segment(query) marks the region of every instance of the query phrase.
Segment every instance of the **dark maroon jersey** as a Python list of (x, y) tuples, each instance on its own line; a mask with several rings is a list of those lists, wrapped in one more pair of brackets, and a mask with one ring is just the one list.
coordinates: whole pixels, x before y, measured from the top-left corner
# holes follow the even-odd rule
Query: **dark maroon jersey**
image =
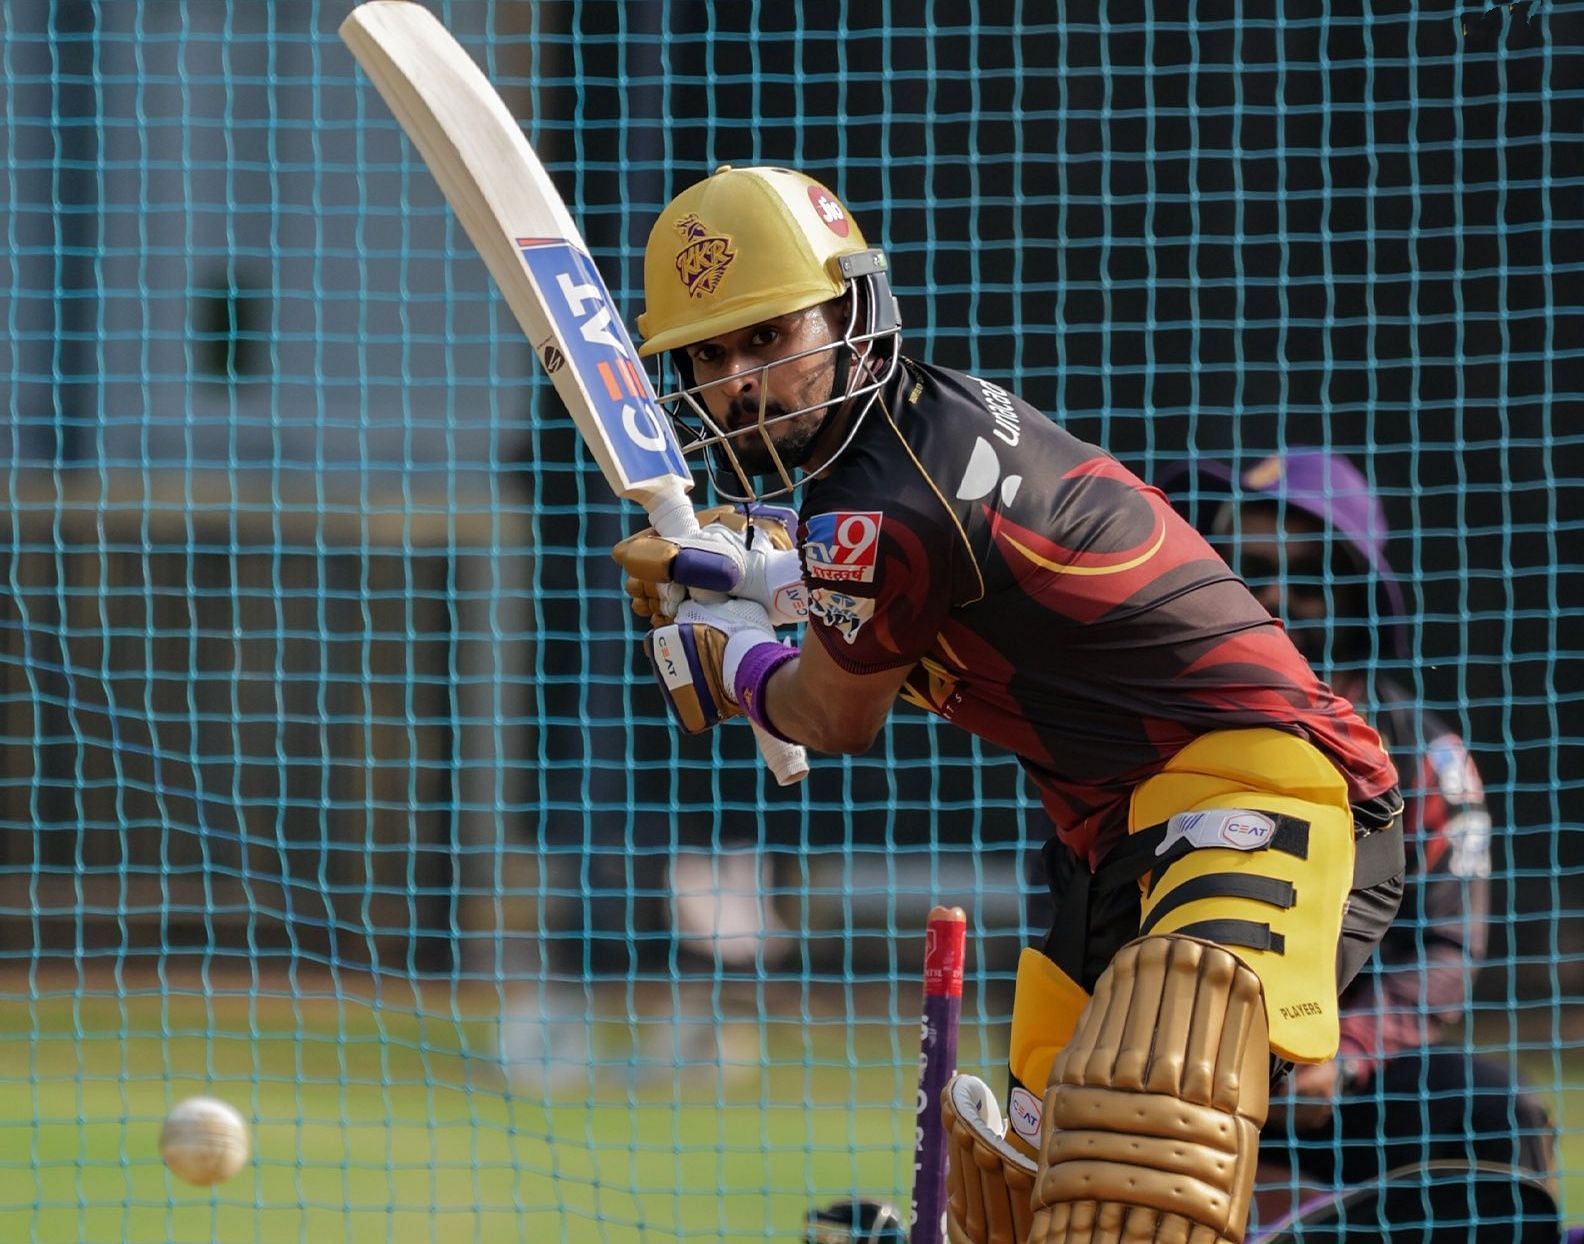
[(840, 666), (856, 674), (910, 667), (904, 698), (1016, 753), (1040, 791), (1043, 802), (1067, 846), (1094, 859), (1124, 833), (1131, 790), (1193, 738), (1211, 730), (1271, 725), (1308, 738), (1336, 763), (1356, 804), (1366, 804), (1394, 788), (1397, 776), (1374, 731), (1315, 675), (1275, 622), (1200, 535), (1165, 500), (1106, 453), (1073, 437), (1035, 409), (989, 381), (908, 361), (878, 400), (845, 453), (804, 491), (800, 540), (811, 605), (810, 632)]

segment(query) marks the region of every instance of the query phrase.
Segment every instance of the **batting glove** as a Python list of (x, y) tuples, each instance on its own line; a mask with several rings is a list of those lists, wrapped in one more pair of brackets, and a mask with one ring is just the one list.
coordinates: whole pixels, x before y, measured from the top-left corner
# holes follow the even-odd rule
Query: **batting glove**
[(690, 589), (725, 594), (758, 603), (767, 610), (774, 626), (804, 622), (808, 607), (800, 560), (795, 547), (796, 513), (786, 507), (756, 506), (749, 512), (720, 507), (700, 513), (701, 531), (691, 536), (667, 539), (650, 528), (622, 541), (611, 552), (628, 575), (626, 586), (634, 612), (658, 627), (674, 618)]
[(654, 628), (644, 637), (644, 649), (652, 661), (666, 705), (685, 733), (697, 735), (740, 713), (746, 705), (752, 712), (770, 674), (797, 651), (776, 641), (770, 618), (762, 606), (750, 600), (729, 599), (713, 605), (690, 600), (680, 604), (675, 622)]
[(983, 1081), (970, 1075), (955, 1074), (942, 1092), (941, 1117), (947, 1143), (947, 1238), (969, 1244), (1016, 1244), (1029, 1238), (1033, 1215), (1031, 1200), (1037, 1170), (1035, 1160), (1004, 1133), (1004, 1124), (994, 1094)]

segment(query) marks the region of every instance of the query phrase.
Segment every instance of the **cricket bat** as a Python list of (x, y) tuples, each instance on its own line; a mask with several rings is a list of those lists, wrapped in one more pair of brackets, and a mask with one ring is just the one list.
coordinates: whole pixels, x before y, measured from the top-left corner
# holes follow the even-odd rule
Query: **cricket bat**
[[(518, 321), (613, 492), (643, 505), (655, 530), (667, 537), (686, 536), (699, 530), (688, 494), (694, 480), (606, 287), (567, 208), (519, 126), (475, 62), (428, 10), (414, 0), (369, 0), (352, 10), (339, 28), (341, 35), (422, 157)], [(755, 727), (762, 755), (782, 786), (795, 783), (808, 773), (805, 751)]]

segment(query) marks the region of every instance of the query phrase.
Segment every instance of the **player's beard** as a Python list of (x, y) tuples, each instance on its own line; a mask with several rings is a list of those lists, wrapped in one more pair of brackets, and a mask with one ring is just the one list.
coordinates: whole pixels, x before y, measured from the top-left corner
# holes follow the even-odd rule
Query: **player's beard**
[(725, 419), (733, 452), (745, 473), (752, 476), (777, 475), (777, 456), (781, 466), (789, 471), (801, 467), (808, 459), (828, 413), (826, 409), (810, 411), (790, 419), (784, 419), (788, 412), (779, 403), (767, 403), (761, 411), (758, 401), (737, 399), (732, 402)]

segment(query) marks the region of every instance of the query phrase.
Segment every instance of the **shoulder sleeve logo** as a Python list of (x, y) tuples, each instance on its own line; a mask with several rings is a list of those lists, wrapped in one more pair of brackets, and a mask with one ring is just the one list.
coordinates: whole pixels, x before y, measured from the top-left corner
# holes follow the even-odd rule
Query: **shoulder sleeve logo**
[(714, 293), (718, 289), (727, 270), (736, 257), (730, 238), (723, 235), (713, 235), (695, 214), (690, 214), (675, 222), (675, 228), (688, 244), (676, 255), (675, 264), (679, 277), (691, 296), (695, 298)]
[(884, 512), (850, 512), (842, 511), (814, 515), (807, 520), (803, 562), (810, 577), (843, 582), (873, 582), (877, 562), (878, 540)]
[(848, 644), (852, 644), (865, 623), (873, 617), (876, 605), (873, 599), (855, 597), (834, 589), (818, 588), (810, 594), (809, 613), (841, 634)]

